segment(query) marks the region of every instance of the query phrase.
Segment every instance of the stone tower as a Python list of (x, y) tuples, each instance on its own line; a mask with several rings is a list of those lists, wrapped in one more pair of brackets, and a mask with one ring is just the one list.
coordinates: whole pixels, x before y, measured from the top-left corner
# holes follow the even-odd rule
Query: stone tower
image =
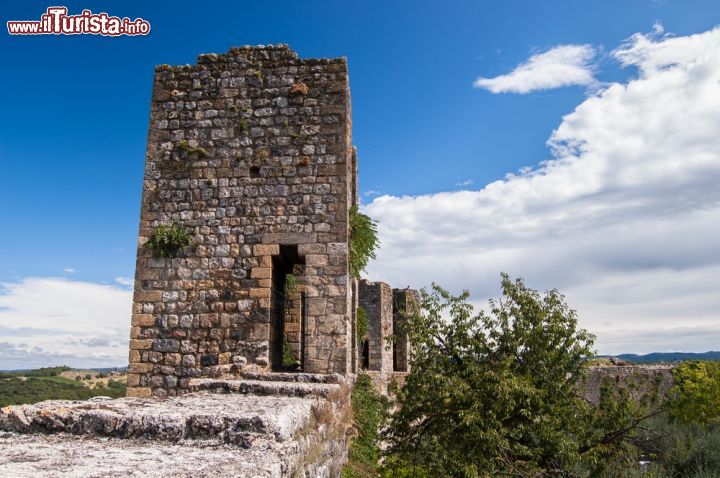
[[(357, 200), (357, 166), (351, 142), (351, 110), (346, 59), (301, 59), (285, 45), (233, 48), (228, 53), (201, 55), (194, 66), (158, 66), (155, 72), (142, 199), (132, 317), (128, 381), (128, 396), (167, 396), (186, 392), (191, 378), (219, 376), (232, 368), (268, 371), (279, 368), (284, 345), (291, 340), (301, 371), (319, 373), (351, 373), (354, 361), (353, 308), (353, 282), (348, 273), (348, 210)], [(191, 234), (192, 245), (182, 249), (175, 257), (155, 258), (145, 245), (160, 225), (178, 224)], [(293, 297), (292, 315), (285, 308), (286, 276), (292, 272), (303, 292)]]

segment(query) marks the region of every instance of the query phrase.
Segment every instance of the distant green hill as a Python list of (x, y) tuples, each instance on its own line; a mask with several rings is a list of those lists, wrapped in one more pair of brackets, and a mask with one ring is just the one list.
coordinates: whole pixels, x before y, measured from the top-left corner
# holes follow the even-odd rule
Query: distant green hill
[(75, 380), (60, 376), (61, 373), (71, 371), (70, 367), (53, 367), (22, 371), (0, 372), (0, 407), (10, 405), (32, 403), (53, 399), (82, 400), (97, 396), (121, 397), (125, 395), (126, 385), (117, 379), (110, 378), (105, 386), (105, 380), (100, 383), (94, 383), (91, 388), (90, 381), (83, 380), (79, 377)]
[(632, 354), (608, 355), (601, 355), (600, 358), (606, 358), (615, 357), (630, 362), (638, 363), (659, 362), (673, 362), (691, 360), (720, 360), (720, 351), (707, 351), (709, 352), (697, 353), (681, 352), (651, 353), (643, 355)]

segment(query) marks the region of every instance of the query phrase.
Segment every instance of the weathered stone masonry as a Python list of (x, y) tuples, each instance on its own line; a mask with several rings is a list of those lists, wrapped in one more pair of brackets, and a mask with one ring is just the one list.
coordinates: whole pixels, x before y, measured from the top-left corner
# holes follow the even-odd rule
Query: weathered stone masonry
[(419, 296), (416, 290), (410, 289), (393, 289), (387, 284), (383, 282), (372, 282), (365, 280), (359, 280), (358, 304), (365, 309), (368, 317), (368, 330), (367, 347), (361, 347), (367, 355), (362, 358), (361, 368), (384, 373), (401, 372), (409, 372), (410, 347), (406, 327), (407, 316), (418, 312)]
[(393, 335), (393, 291), (388, 284), (381, 282), (370, 282), (362, 279), (359, 283), (359, 305), (365, 309), (368, 317), (368, 332), (367, 357), (366, 362), (368, 370), (387, 372), (393, 372), (393, 351), (387, 339)]
[[(286, 332), (292, 337), (305, 373), (352, 372), (352, 286), (348, 273), (348, 209), (356, 200), (356, 165), (351, 143), (351, 112), (346, 59), (301, 59), (285, 45), (271, 47), (235, 48), (222, 55), (201, 55), (196, 66), (157, 66), (153, 91), (140, 224), (130, 347), (129, 396), (164, 396), (187, 392), (190, 378), (219, 375), (233, 368), (265, 371), (277, 364), (278, 346)], [(190, 230), (194, 244), (174, 258), (153, 258), (143, 245), (159, 225), (178, 223)], [(306, 299), (304, 322), (283, 331), (274, 293), (284, 291), (285, 273), (296, 271)]]

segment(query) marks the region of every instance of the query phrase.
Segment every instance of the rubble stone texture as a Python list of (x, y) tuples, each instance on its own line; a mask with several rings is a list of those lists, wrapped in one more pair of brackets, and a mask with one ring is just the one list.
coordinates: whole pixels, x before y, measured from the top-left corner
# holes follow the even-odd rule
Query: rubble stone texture
[[(172, 396), (187, 392), (194, 377), (217, 377), (233, 369), (267, 371), (278, 367), (284, 337), (288, 337), (305, 373), (347, 373), (353, 371), (352, 286), (348, 271), (348, 210), (356, 201), (357, 165), (351, 142), (351, 112), (346, 59), (301, 59), (285, 45), (233, 48), (228, 53), (201, 55), (196, 66), (157, 66), (154, 81), (139, 234), (129, 360), (128, 396)], [(193, 243), (174, 258), (154, 258), (144, 246), (158, 226), (178, 223), (189, 230)], [(295, 271), (305, 293), (304, 324), (292, 316), (285, 331), (277, 298), (283, 291), (285, 273)]]

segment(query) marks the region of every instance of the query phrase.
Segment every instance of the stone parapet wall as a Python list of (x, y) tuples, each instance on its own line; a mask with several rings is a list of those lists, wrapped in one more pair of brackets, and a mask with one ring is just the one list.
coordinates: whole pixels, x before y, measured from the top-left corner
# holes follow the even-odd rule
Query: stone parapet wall
[(358, 290), (358, 304), (366, 310), (368, 319), (367, 370), (388, 373), (409, 371), (409, 365), (411, 350), (406, 328), (407, 318), (412, 314), (419, 312), (419, 295), (417, 291), (412, 289), (393, 289), (387, 284), (383, 282), (372, 282), (363, 279), (359, 281)]
[(359, 283), (359, 306), (363, 307), (367, 313), (368, 321), (368, 369), (383, 372), (393, 372), (393, 356), (392, 343), (387, 340), (393, 337), (393, 291), (388, 284), (381, 282), (372, 282), (362, 279)]
[[(356, 168), (351, 140), (351, 112), (346, 59), (301, 59), (286, 46), (234, 48), (222, 55), (200, 55), (197, 65), (156, 67), (153, 90), (138, 245), (129, 361), (128, 396), (168, 396), (186, 392), (192, 378), (218, 376), (231, 369), (270, 370), (273, 365), (273, 289), (281, 287), (285, 270), (302, 264), (300, 280), (307, 298), (305, 325), (294, 323), (287, 328), (297, 351), (303, 346), (303, 371), (322, 373), (350, 373), (352, 365), (351, 293), (348, 272), (348, 211), (353, 202)], [(182, 224), (191, 234), (194, 246), (185, 248), (174, 258), (153, 258), (145, 245), (159, 225)]]
[(603, 366), (589, 367), (585, 378), (581, 383), (581, 391), (586, 398), (593, 403), (599, 403), (602, 385), (605, 380), (609, 380), (611, 384), (628, 387), (633, 397), (638, 399), (657, 390), (659, 398), (663, 398), (674, 384), (671, 365), (634, 365), (630, 366)]

